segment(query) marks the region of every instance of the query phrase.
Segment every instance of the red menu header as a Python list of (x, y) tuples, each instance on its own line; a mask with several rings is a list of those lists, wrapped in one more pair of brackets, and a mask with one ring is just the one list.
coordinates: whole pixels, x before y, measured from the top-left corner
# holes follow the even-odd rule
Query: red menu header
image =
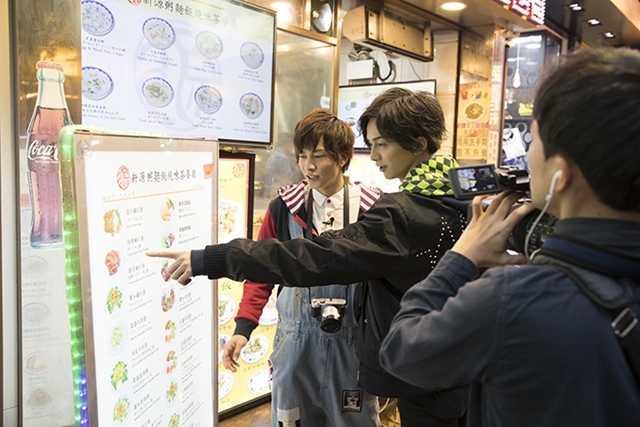
[(497, 3), (528, 20), (537, 24), (542, 25), (544, 24), (545, 5), (546, 0), (493, 0)]

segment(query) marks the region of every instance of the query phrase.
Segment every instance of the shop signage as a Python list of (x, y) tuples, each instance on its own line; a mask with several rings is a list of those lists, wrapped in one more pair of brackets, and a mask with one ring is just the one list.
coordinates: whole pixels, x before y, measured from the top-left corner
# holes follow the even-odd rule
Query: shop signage
[(519, 15), (525, 19), (537, 24), (542, 25), (544, 24), (545, 5), (546, 0), (493, 0), (496, 2), (511, 11)]

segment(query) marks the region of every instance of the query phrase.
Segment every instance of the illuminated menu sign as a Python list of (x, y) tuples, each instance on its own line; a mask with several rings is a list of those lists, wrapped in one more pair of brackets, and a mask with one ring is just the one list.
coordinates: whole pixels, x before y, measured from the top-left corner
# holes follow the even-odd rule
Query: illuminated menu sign
[(268, 144), (271, 140), (275, 31), (275, 14), (250, 4), (228, 0), (192, 0), (170, 1), (148, 0), (81, 0), (82, 48), (82, 123), (109, 129), (186, 136), (213, 136), (221, 140)]
[(493, 0), (496, 2), (515, 13), (519, 15), (525, 19), (540, 25), (544, 25), (545, 5), (546, 0)]

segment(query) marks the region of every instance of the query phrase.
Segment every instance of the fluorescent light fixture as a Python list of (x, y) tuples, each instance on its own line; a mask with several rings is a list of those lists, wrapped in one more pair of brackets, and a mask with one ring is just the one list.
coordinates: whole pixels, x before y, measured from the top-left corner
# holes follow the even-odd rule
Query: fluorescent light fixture
[(542, 46), (541, 45), (540, 43), (530, 43), (525, 45), (525, 48), (530, 49), (538, 49)]
[(516, 62), (517, 58), (508, 58), (507, 61), (510, 62)]
[(588, 25), (591, 26), (598, 26), (603, 24), (598, 20), (599, 19), (594, 18), (583, 21)]
[(585, 11), (584, 7), (578, 3), (572, 3), (570, 4), (565, 6), (565, 8), (573, 12), (578, 12)]
[(613, 32), (609, 31), (599, 34), (604, 38), (607, 39), (613, 39), (617, 37)]
[(517, 44), (522, 44), (539, 43), (543, 40), (541, 35), (535, 35), (533, 36), (524, 36), (516, 38), (512, 41)]
[(439, 7), (442, 9), (448, 11), (459, 11), (464, 9), (468, 6), (464, 3), (460, 2), (454, 2), (448, 2), (444, 3)]

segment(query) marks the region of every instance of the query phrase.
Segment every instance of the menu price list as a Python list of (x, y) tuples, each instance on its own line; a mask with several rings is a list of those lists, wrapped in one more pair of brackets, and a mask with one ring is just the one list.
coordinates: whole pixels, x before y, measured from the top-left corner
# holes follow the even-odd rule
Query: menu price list
[[(141, 172), (129, 173), (129, 183), (124, 189), (116, 171), (123, 169), (142, 171), (154, 157), (139, 153), (127, 153), (125, 165), (122, 156), (93, 153), (91, 170), (98, 177), (114, 176), (113, 182), (95, 179), (88, 183), (87, 209), (92, 292), (92, 317), (94, 332), (96, 387), (98, 398), (98, 419), (101, 424), (123, 426), (185, 426), (192, 422), (205, 423), (212, 419), (211, 363), (207, 363), (211, 354), (211, 286), (207, 279), (195, 279), (191, 285), (184, 287), (171, 279), (166, 270), (172, 260), (145, 256), (148, 250), (183, 249), (203, 246), (211, 241), (211, 231), (206, 225), (211, 212), (210, 179), (204, 178), (204, 167)], [(184, 153), (188, 160), (201, 163), (198, 153)], [(193, 207), (193, 215), (179, 215), (178, 208)], [(165, 154), (161, 153), (157, 164), (161, 164)]]

